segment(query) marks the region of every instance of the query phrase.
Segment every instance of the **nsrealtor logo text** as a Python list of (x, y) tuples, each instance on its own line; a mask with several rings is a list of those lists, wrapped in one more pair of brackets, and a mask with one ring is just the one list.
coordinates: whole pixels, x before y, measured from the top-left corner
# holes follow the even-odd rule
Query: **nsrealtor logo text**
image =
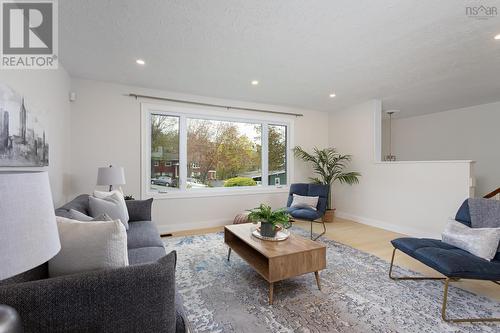
[(475, 6), (469, 6), (465, 7), (466, 14), (468, 17), (483, 20), (498, 16), (498, 10), (496, 6), (477, 5)]
[(0, 16), (2, 20), (1, 29), (1, 60), (0, 67), (3, 69), (54, 69), (58, 67), (58, 59), (57, 54), (58, 50), (57, 19), (57, 0), (21, 1), (23, 0), (0, 0), (1, 8), (1, 12)]

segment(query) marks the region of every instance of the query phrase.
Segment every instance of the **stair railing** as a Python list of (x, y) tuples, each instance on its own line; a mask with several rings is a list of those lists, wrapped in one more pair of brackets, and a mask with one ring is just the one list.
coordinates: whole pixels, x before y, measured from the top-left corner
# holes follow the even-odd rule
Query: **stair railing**
[(500, 200), (500, 187), (495, 190), (485, 195), (483, 198), (491, 199)]

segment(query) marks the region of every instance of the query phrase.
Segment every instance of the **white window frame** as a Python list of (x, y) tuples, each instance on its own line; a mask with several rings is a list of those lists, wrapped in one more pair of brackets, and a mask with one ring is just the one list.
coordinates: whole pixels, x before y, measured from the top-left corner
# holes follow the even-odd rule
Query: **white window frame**
[[(238, 112), (234, 110), (223, 111), (219, 109), (191, 107), (182, 107), (174, 105), (162, 104), (141, 103), (141, 195), (142, 199), (151, 198), (159, 199), (176, 198), (185, 198), (252, 194), (288, 192), (290, 184), (293, 178), (293, 143), (294, 121), (292, 117), (286, 115), (279, 117), (272, 115), (244, 112)], [(240, 122), (253, 124), (258, 123), (262, 125), (262, 186), (257, 186), (238, 187), (224, 188), (225, 187), (186, 189), (187, 169), (187, 118), (194, 118), (212, 120)], [(167, 188), (164, 193), (150, 190), (151, 150), (151, 117), (154, 113), (169, 116), (179, 117), (179, 188)], [(277, 187), (273, 184), (268, 184), (268, 153), (267, 138), (269, 125), (282, 125), (287, 126), (287, 146), (286, 159), (287, 184)]]

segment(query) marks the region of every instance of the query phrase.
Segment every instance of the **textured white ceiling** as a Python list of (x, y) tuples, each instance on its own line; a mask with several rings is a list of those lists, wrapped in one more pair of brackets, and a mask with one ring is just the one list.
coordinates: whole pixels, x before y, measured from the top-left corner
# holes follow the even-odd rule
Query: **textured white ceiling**
[[(401, 109), (401, 117), (451, 109), (500, 100), (500, 41), (494, 41), (493, 36), (500, 33), (500, 16), (483, 21), (467, 17), (465, 13), (467, 2), (452, 0), (376, 1), (368, 0), (159, 0), (59, 0), (60, 44), (60, 58), (63, 65), (73, 76), (202, 95), (328, 111), (334, 111), (371, 98), (382, 98), (385, 109)], [(137, 58), (144, 58), (148, 65), (141, 67), (134, 63)], [(249, 83), (254, 79), (261, 81), (257, 87)], [(333, 99), (327, 97), (332, 90), (338, 95)]]

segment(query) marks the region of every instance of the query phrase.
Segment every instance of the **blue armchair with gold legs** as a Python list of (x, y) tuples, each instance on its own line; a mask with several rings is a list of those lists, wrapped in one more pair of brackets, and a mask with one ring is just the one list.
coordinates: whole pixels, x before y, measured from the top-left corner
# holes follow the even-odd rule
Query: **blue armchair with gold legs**
[[(305, 220), (311, 222), (311, 239), (316, 240), (326, 232), (324, 221), (320, 220), (326, 212), (329, 188), (328, 185), (319, 184), (297, 183), (291, 185), (290, 188), (287, 204), (287, 212), (294, 218), (301, 220)], [(318, 197), (318, 201), (316, 209), (291, 207), (293, 199), (293, 193), (302, 196)], [(313, 223), (322, 223), (323, 227), (323, 232), (313, 239)]]
[[(500, 318), (449, 318), (446, 313), (448, 296), (448, 288), (450, 283), (464, 279), (481, 280), (490, 281), (496, 284), (500, 284), (500, 252), (490, 261), (476, 256), (464, 250), (443, 242), (437, 239), (404, 237), (390, 241), (394, 247), (389, 270), (389, 277), (394, 280), (444, 280), (444, 290), (441, 311), (441, 316), (444, 321), (449, 322), (483, 322), (500, 321)], [(397, 277), (393, 275), (393, 267), (396, 251), (396, 249), (441, 273), (443, 277)], [(455, 220), (469, 227), (473, 227), (471, 220), (471, 215), (469, 209), (469, 198), (461, 206), (456, 215)], [(500, 224), (495, 222), (493, 227), (499, 228)], [(500, 217), (497, 215), (496, 221), (500, 221)]]

